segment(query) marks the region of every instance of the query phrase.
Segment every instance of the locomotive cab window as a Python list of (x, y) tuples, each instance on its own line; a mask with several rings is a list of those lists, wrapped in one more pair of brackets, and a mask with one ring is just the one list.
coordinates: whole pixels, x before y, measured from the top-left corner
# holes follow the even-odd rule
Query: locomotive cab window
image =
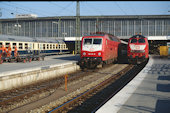
[(145, 39), (144, 38), (140, 38), (138, 41), (138, 43), (145, 43)]
[(101, 44), (102, 43), (102, 39), (94, 39), (93, 44)]
[(84, 43), (85, 45), (89, 45), (92, 44), (92, 39), (84, 39)]
[(137, 43), (137, 39), (132, 39), (130, 43)]

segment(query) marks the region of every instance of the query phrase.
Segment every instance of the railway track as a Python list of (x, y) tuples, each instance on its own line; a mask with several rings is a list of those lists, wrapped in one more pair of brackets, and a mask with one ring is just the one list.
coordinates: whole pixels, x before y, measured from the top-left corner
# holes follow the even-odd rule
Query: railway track
[[(0, 95), (0, 112), (10, 112), (8, 113), (15, 111), (15, 109), (20, 108), (21, 110), (21, 107), (26, 105), (27, 104), (32, 104), (37, 101), (41, 100), (48, 97), (49, 96), (54, 94), (59, 88), (64, 87), (64, 76), (60, 76), (62, 77), (56, 77), (58, 78), (52, 80), (48, 80), (42, 83), (35, 84), (30, 86), (28, 86), (5, 92), (1, 92)], [(68, 81), (68, 85), (72, 86), (76, 83), (80, 83), (80, 81), (84, 81), (87, 82), (95, 76), (103, 79), (103, 80), (101, 81), (97, 79), (93, 81), (99, 81), (99, 83), (95, 84), (97, 85), (89, 86), (88, 90), (81, 92), (80, 90), (79, 93), (69, 98), (67, 98), (67, 101), (70, 101), (71, 100), (82, 93), (87, 92), (94, 87), (99, 86), (97, 87), (101, 87), (101, 89), (94, 89), (94, 92), (87, 94), (92, 96), (86, 96), (84, 97), (90, 98), (99, 91), (108, 85), (103, 85), (103, 87), (97, 84), (103, 84), (105, 80), (104, 79), (108, 79), (105, 83), (111, 83), (109, 79), (110, 76), (111, 77), (113, 77), (112, 80), (119, 79), (115, 76), (122, 76), (125, 72), (125, 68), (130, 70), (133, 66), (134, 65), (127, 65), (121, 64), (123, 65), (117, 64), (113, 64), (115, 65), (108, 65), (105, 67), (100, 69), (94, 70), (90, 70), (80, 71), (75, 73), (69, 74)], [(38, 111), (35, 110), (39, 109), (44, 112), (47, 112), (55, 108), (54, 103), (53, 106), (51, 106), (47, 108), (43, 107), (39, 107), (36, 109), (35, 108), (31, 110), (30, 108), (29, 112), (33, 113)], [(70, 109), (74, 110), (75, 107), (80, 105), (82, 104), (78, 104), (78, 105), (72, 107), (68, 107), (69, 110), (66, 110), (66, 111), (67, 113)], [(74, 102), (76, 103), (80, 102), (81, 103), (88, 99), (79, 99), (83, 101)], [(56, 98), (52, 100), (57, 100), (61, 102), (62, 102), (60, 99), (56, 99)], [(58, 111), (64, 112), (65, 110), (60, 110)], [(60, 105), (56, 105), (58, 106), (62, 105), (61, 103)], [(62, 101), (64, 102), (62, 103), (66, 102), (66, 101)], [(90, 84), (91, 82), (87, 83)], [(107, 76), (109, 76), (108, 77), (104, 77)], [(68, 108), (66, 107), (65, 107), (63, 108)], [(44, 96), (39, 96), (42, 95)], [(118, 72), (119, 70), (119, 74)]]
[[(61, 76), (54, 79), (48, 80), (34, 84), (27, 86), (10, 90), (9, 91), (1, 92), (0, 93), (0, 112), (4, 112), (9, 111), (16, 108), (28, 103), (35, 101), (50, 95), (58, 88), (65, 84), (64, 80), (64, 76)], [(68, 82), (72, 82), (78, 80), (91, 73), (94, 72), (93, 70), (87, 70), (83, 71), (77, 71), (79, 72), (69, 74)], [(41, 94), (42, 93), (43, 93), (46, 92), (46, 94), (42, 96)], [(106, 66), (105, 68), (107, 68)], [(96, 71), (98, 70), (94, 70)], [(41, 96), (39, 96), (40, 94)]]
[(146, 64), (147, 63), (143, 63), (143, 64), (136, 66), (130, 65), (122, 70), (118, 73), (112, 76), (101, 83), (96, 85), (96, 86), (79, 95), (73, 99), (55, 108), (48, 113), (76, 113), (74, 112), (80, 113), (85, 112), (87, 113), (94, 112), (100, 107), (108, 100), (113, 96), (122, 88), (141, 71)]
[[(48, 94), (47, 94), (42, 97), (37, 98), (37, 100), (41, 98), (45, 97), (52, 94), (55, 90), (65, 83), (64, 80), (64, 76), (59, 76), (61, 77), (56, 77), (58, 78), (48, 80), (34, 84), (26, 86), (19, 88), (18, 88), (3, 92), (0, 92), (0, 110), (5, 111), (9, 111), (7, 110), (13, 109), (20, 106), (24, 104), (30, 103), (32, 101), (27, 101), (27, 103), (24, 103), (14, 107), (13, 105), (20, 102), (21, 101), (26, 100), (30, 98), (32, 98), (33, 95), (39, 95), (44, 92), (48, 92)], [(71, 82), (78, 79), (83, 77), (84, 75), (85, 77), (85, 73), (91, 73), (91, 71), (82, 72), (78, 71), (80, 72), (73, 73), (69, 75), (69, 82)], [(35, 101), (35, 100), (36, 99), (32, 100)]]
[[(51, 110), (53, 109), (51, 108), (55, 108), (61, 105), (63, 104), (61, 103), (69, 103), (69, 101), (73, 99), (74, 98), (75, 98), (81, 94), (83, 94), (83, 93), (88, 91), (90, 89), (94, 89), (92, 88), (98, 85), (98, 84), (102, 83), (107, 79), (114, 76), (114, 77), (116, 76), (118, 72), (123, 73), (124, 73), (123, 69), (127, 67), (127, 68), (131, 68), (126, 64), (117, 64), (113, 65), (104, 69), (103, 68), (98, 71), (96, 71), (90, 75), (85, 79), (80, 81), (75, 81), (79, 83), (78, 85), (80, 85), (79, 88), (74, 91), (73, 91), (69, 94), (64, 96), (49, 103), (38, 108), (34, 109), (30, 111), (32, 113), (37, 112), (41, 112), (45, 113)], [(86, 82), (87, 84), (85, 85), (82, 83)], [(73, 88), (76, 84), (75, 85), (71, 85)], [(59, 110), (59, 111), (64, 112), (63, 110)], [(108, 83), (109, 83), (109, 79), (108, 81), (105, 82)], [(65, 109), (68, 107), (64, 107)], [(133, 67), (132, 64), (131, 66)], [(73, 105), (72, 102), (71, 104)], [(115, 79), (117, 79), (116, 77)], [(101, 87), (100, 85), (99, 87)], [(76, 103), (78, 103), (77, 101)]]

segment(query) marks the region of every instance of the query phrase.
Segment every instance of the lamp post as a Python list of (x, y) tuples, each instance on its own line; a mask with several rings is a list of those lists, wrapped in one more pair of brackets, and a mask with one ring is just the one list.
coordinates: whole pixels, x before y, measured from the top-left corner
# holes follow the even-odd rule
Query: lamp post
[(80, 5), (79, 1), (77, 1), (76, 12), (76, 34), (75, 47), (75, 54), (78, 55), (76, 54), (80, 53), (80, 38), (79, 40), (80, 36)]
[[(19, 33), (19, 28), (21, 28), (21, 26), (18, 21), (18, 18), (16, 18), (16, 24), (14, 26), (14, 31), (16, 27), (17, 31), (16, 35), (20, 34)], [(13, 15), (14, 15), (14, 13), (10, 13)]]

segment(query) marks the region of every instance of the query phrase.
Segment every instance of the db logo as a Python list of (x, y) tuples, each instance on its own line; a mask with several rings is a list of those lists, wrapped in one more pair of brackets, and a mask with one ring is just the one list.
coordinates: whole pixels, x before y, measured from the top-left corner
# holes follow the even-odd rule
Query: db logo
[(140, 46), (135, 46), (136, 49), (140, 49)]

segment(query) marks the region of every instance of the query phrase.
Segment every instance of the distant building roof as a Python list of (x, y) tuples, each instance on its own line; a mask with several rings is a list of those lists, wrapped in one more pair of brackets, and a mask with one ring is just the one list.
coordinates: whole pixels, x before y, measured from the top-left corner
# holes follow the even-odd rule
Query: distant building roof
[[(148, 19), (152, 18), (156, 19), (154, 18), (170, 18), (170, 15), (107, 15), (103, 16), (80, 16), (81, 19), (90, 19), (101, 18), (120, 19), (141, 19), (145, 18), (145, 19), (149, 18)], [(58, 19), (76, 19), (76, 16), (55, 16), (53, 17), (45, 17), (29, 18), (17, 18), (20, 20), (43, 20)], [(16, 18), (10, 18), (6, 19), (0, 19), (0, 21), (9, 21), (16, 20)]]
[(54, 43), (62, 43), (65, 41), (62, 39), (57, 39), (54, 37), (32, 37), (18, 36), (4, 35), (0, 35), (0, 40), (5, 41), (15, 41), (30, 42), (39, 42)]

